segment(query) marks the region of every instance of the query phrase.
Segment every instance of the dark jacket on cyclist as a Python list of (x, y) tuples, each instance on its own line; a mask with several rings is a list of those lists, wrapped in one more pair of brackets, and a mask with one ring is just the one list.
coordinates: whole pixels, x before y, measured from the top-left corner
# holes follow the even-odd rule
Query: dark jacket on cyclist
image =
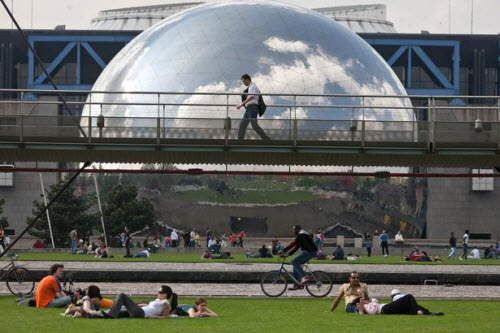
[(292, 249), (289, 254), (290, 255), (294, 254), (299, 248), (303, 251), (311, 252), (315, 252), (318, 250), (316, 245), (315, 245), (312, 237), (309, 233), (302, 231), (300, 231), (300, 232), (296, 237), (288, 246), (284, 248), (283, 252), (287, 252), (288, 250)]

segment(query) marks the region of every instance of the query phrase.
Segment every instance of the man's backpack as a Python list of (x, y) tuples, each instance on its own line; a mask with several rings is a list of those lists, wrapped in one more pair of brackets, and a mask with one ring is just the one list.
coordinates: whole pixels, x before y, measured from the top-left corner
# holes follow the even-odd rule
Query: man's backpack
[[(267, 108), (267, 106), (264, 101), (262, 95), (259, 95), (258, 100), (258, 112), (260, 117), (262, 117), (265, 112)], [(243, 92), (242, 97), (241, 95), (242, 101), (242, 102), (245, 101), (248, 96), (248, 89), (250, 88), (246, 88)], [(259, 92), (260, 94), (260, 91)]]

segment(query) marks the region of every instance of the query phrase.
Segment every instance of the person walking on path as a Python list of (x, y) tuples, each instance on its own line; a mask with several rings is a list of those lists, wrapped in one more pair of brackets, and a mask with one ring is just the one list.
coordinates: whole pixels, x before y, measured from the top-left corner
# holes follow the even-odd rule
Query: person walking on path
[(71, 240), (71, 252), (72, 254), (76, 254), (77, 252), (77, 231), (78, 230), (74, 229), (69, 233), (69, 236)]
[(455, 260), (456, 246), (456, 239), (453, 232), (451, 232), (449, 242), (451, 250), (450, 254), (449, 254), (448, 258), (450, 258), (453, 260)]
[(125, 257), (129, 258), (133, 257), (132, 256), (130, 252), (130, 245), (131, 239), (130, 232), (128, 229), (128, 227), (125, 227), (124, 230), (124, 244), (126, 249), (126, 253)]
[(373, 238), (370, 233), (367, 233), (365, 237), (366, 246), (367, 254), (368, 257), (371, 257), (371, 254), (373, 246)]
[(382, 256), (383, 254), (386, 258), (389, 254), (388, 243), (388, 235), (386, 232), (386, 230), (383, 230), (382, 233), (379, 238), (382, 250)]
[(464, 260), (468, 260), (467, 259), (469, 244), (469, 230), (466, 230), (464, 235), (463, 238), (463, 254), (461, 258)]
[(242, 102), (236, 106), (238, 110), (245, 106), (246, 110), (239, 126), (238, 138), (240, 140), (244, 139), (246, 130), (250, 121), (255, 132), (264, 140), (268, 140), (271, 139), (267, 135), (259, 125), (257, 119), (259, 112), (258, 108), (259, 96), (260, 92), (256, 84), (252, 82), (251, 77), (247, 74), (243, 74), (241, 78), (242, 81), (245, 86), (248, 87), (248, 94), (242, 95), (242, 99), (245, 98)]

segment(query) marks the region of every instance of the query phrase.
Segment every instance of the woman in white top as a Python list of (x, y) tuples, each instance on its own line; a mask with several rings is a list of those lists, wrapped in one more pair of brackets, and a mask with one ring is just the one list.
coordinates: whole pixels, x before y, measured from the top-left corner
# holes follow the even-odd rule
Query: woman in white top
[[(173, 311), (177, 308), (177, 294), (172, 292), (172, 288), (163, 284), (158, 292), (158, 298), (154, 301), (148, 303), (140, 304), (136, 303), (123, 293), (120, 293), (114, 303), (113, 307), (107, 312), (102, 312), (102, 316), (109, 318), (118, 318), (123, 307), (125, 307), (131, 318), (148, 318), (161, 319), (168, 318)], [(169, 299), (171, 300), (171, 304), (169, 303)]]

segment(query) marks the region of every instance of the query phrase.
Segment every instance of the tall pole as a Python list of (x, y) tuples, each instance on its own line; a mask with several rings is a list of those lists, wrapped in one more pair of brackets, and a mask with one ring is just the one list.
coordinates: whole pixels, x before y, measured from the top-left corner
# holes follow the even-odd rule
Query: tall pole
[(471, 7), (471, 34), (473, 34), (473, 27), (474, 11), (474, 0), (472, 0)]
[(95, 175), (92, 176), (94, 180), (97, 197), (98, 201), (98, 205), (100, 214), (100, 217), (102, 225), (104, 237), (104, 241), (107, 248), (108, 246), (107, 241), (107, 237), (105, 227), (102, 209), (100, 198), (100, 195), (97, 181)]
[(449, 34), (451, 34), (451, 0), (449, 0), (449, 4), (448, 8), (449, 6), (448, 10), (449, 8), (448, 22), (449, 30)]
[[(50, 210), (46, 209), (46, 213), (49, 229), (50, 236), (52, 244), (52, 248), (55, 248), (55, 244), (52, 231), (50, 216), (49, 211)], [(40, 179), (41, 184), (42, 194), (44, 201), (45, 206), (47, 209), (47, 200), (45, 191), (44, 186), (43, 180), (42, 173), (39, 173)]]

